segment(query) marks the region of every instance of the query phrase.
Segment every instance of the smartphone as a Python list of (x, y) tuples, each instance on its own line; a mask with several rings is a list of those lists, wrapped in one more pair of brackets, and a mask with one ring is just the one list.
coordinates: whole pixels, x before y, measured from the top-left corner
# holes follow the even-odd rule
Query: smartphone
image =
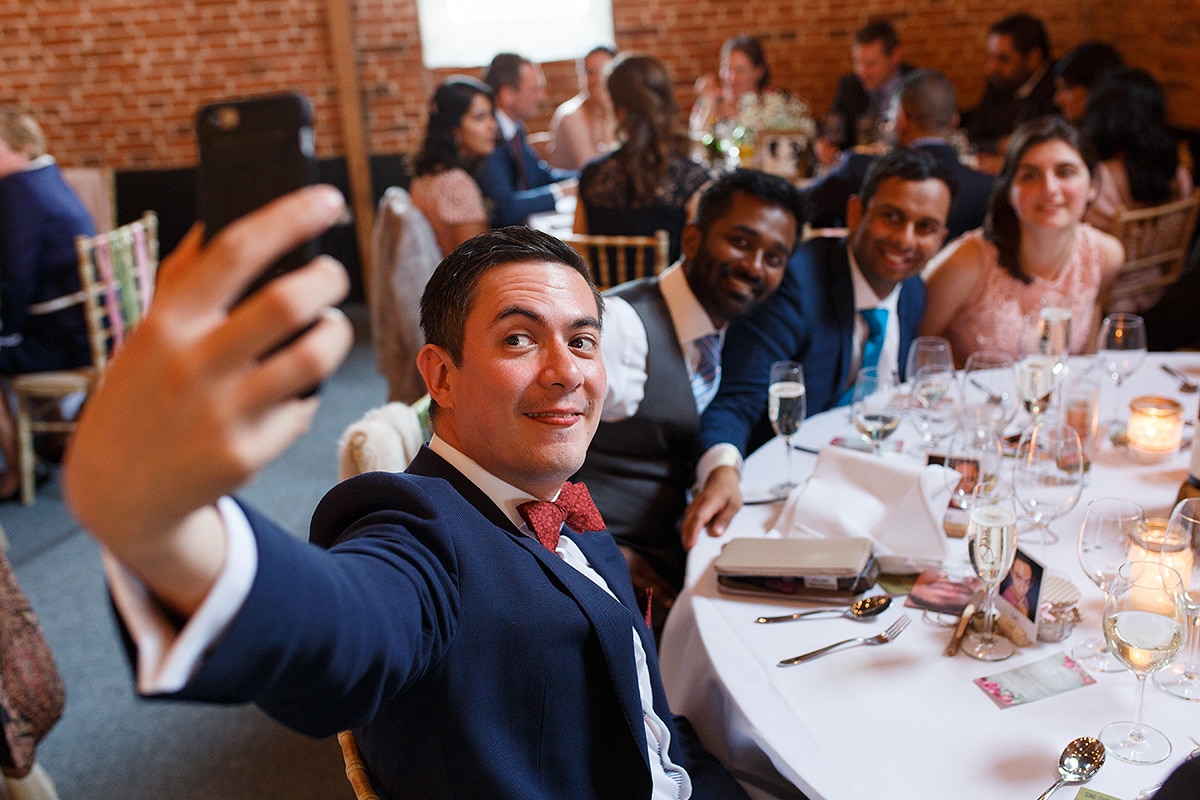
[[(272, 95), (216, 102), (202, 107), (196, 115), (196, 130), (199, 149), (199, 165), (197, 177), (197, 204), (206, 242), (228, 224), (280, 196), (315, 182), (316, 176), (312, 106), (305, 96), (296, 91)], [(256, 278), (242, 295), (242, 300), (277, 276), (306, 264), (318, 254), (317, 240), (310, 240), (282, 257)]]

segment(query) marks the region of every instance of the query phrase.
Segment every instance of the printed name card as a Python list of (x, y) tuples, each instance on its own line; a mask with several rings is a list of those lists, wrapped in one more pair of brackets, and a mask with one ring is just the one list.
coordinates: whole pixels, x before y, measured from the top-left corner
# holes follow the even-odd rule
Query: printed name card
[(1062, 651), (1029, 664), (992, 675), (978, 678), (973, 681), (1002, 709), (1038, 700), (1095, 683), (1095, 679), (1087, 673), (1072, 659)]

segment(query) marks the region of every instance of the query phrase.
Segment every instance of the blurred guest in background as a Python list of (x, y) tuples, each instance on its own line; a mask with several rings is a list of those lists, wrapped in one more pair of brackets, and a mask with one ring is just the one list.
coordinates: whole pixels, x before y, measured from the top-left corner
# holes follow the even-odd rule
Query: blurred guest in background
[[(92, 361), (83, 311), (75, 236), (95, 234), (92, 218), (77, 195), (68, 187), (52, 156), (47, 154), (43, 132), (33, 116), (9, 105), (0, 107), (0, 376), (83, 367)], [(0, 476), (0, 500), (15, 497), (18, 491), (15, 421), (8, 407), (7, 391), (0, 391), (0, 446), (4, 459), (4, 471)]]
[(1060, 59), (1054, 67), (1054, 101), (1064, 118), (1072, 124), (1078, 126), (1082, 120), (1087, 104), (1090, 91), (1103, 74), (1112, 69), (1123, 65), (1122, 58), (1113, 46), (1105, 42), (1086, 41)]
[(616, 55), (615, 49), (603, 45), (592, 48), (577, 64), (580, 92), (557, 108), (550, 122), (551, 139), (547, 162), (553, 167), (570, 170), (579, 170), (590, 160), (609, 151), (612, 147), (615, 136), (616, 121), (605, 83), (605, 70)]
[(991, 200), (991, 207), (983, 228), (960, 236), (931, 261), (926, 272), (927, 302), (920, 333), (947, 337), (960, 368), (968, 355), (980, 350), (996, 350), (1018, 357), (1024, 317), (1047, 305), (1072, 309), (1070, 353), (1082, 353), (1090, 344), (1096, 300), (1110, 286), (1124, 257), (1122, 245), (1113, 237), (1082, 221), (1088, 203), (1095, 195), (1095, 156), (1075, 129), (1058, 116), (1031, 119), (1014, 132)]
[(615, 151), (590, 163), (581, 174), (575, 229), (578, 233), (648, 235), (659, 229), (667, 229), (671, 239), (671, 260), (678, 257), (687, 201), (708, 179), (707, 171), (688, 157), (684, 140), (677, 132), (673, 82), (665, 66), (654, 56), (628, 52), (617, 57), (610, 69), (607, 84), (618, 122), (618, 146)]
[(698, 96), (691, 113), (691, 130), (698, 131), (710, 130), (717, 121), (737, 119), (741, 98), (745, 95), (760, 95), (773, 90), (770, 86), (770, 71), (761, 40), (753, 36), (739, 35), (726, 40), (721, 47), (719, 77), (704, 75), (696, 81), (695, 88)]
[(872, 144), (880, 140), (883, 127), (888, 120), (889, 109), (899, 93), (901, 77), (914, 68), (902, 62), (902, 48), (895, 28), (889, 20), (872, 20), (859, 29), (855, 34), (851, 49), (853, 72), (840, 78), (829, 113), (838, 117), (842, 140), (837, 142), (824, 140), (841, 148)]
[(469, 172), (495, 150), (497, 126), (493, 111), (491, 88), (484, 83), (466, 76), (452, 76), (439, 85), (430, 102), (429, 117), (423, 143), (414, 163), (414, 177), (409, 190), (414, 202), (431, 224), (443, 257), (467, 239), (488, 229), (489, 221), (481, 190)]

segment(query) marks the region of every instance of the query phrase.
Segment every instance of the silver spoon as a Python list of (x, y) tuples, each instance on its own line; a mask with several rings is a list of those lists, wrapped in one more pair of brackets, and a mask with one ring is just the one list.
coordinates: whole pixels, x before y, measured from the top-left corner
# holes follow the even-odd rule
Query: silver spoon
[(1068, 783), (1072, 784), (1085, 782), (1095, 775), (1105, 761), (1105, 749), (1103, 744), (1094, 737), (1080, 737), (1069, 742), (1060, 756), (1058, 767), (1060, 778), (1055, 784), (1040, 795), (1038, 800), (1047, 800), (1058, 788)]
[(1165, 363), (1161, 363), (1161, 368), (1173, 377), (1180, 381), (1179, 390), (1185, 393), (1193, 393), (1200, 389), (1200, 384), (1179, 370)]
[(875, 595), (858, 599), (847, 608), (822, 608), (809, 610), (787, 615), (755, 618), (757, 623), (772, 623), (790, 621), (816, 614), (827, 613), (835, 613), (840, 616), (852, 619), (864, 619), (875, 616), (888, 608), (892, 600), (891, 595)]

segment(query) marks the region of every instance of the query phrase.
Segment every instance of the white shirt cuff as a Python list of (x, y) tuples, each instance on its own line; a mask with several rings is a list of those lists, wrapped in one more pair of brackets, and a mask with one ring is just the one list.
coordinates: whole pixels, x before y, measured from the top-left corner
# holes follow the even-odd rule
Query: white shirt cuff
[(627, 419), (636, 414), (645, 395), (648, 364), (648, 339), (644, 323), (630, 304), (622, 298), (606, 297), (601, 345), (601, 351), (607, 374), (607, 388), (601, 419), (607, 423)]
[(217, 503), (227, 539), (225, 565), (205, 600), (181, 629), (176, 629), (139, 579), (107, 551), (103, 552), (104, 565), (115, 605), (137, 649), (136, 678), (138, 692), (145, 695), (177, 692), (183, 688), (197, 670), (204, 656), (224, 632), (242, 607), (254, 581), (257, 568), (257, 543), (245, 514), (232, 498), (222, 496)]
[(696, 475), (696, 486), (701, 489), (705, 486), (711, 473), (717, 468), (723, 466), (732, 466), (740, 476), (742, 469), (743, 459), (739, 451), (734, 445), (727, 443), (719, 443), (709, 448), (700, 458), (697, 464)]

